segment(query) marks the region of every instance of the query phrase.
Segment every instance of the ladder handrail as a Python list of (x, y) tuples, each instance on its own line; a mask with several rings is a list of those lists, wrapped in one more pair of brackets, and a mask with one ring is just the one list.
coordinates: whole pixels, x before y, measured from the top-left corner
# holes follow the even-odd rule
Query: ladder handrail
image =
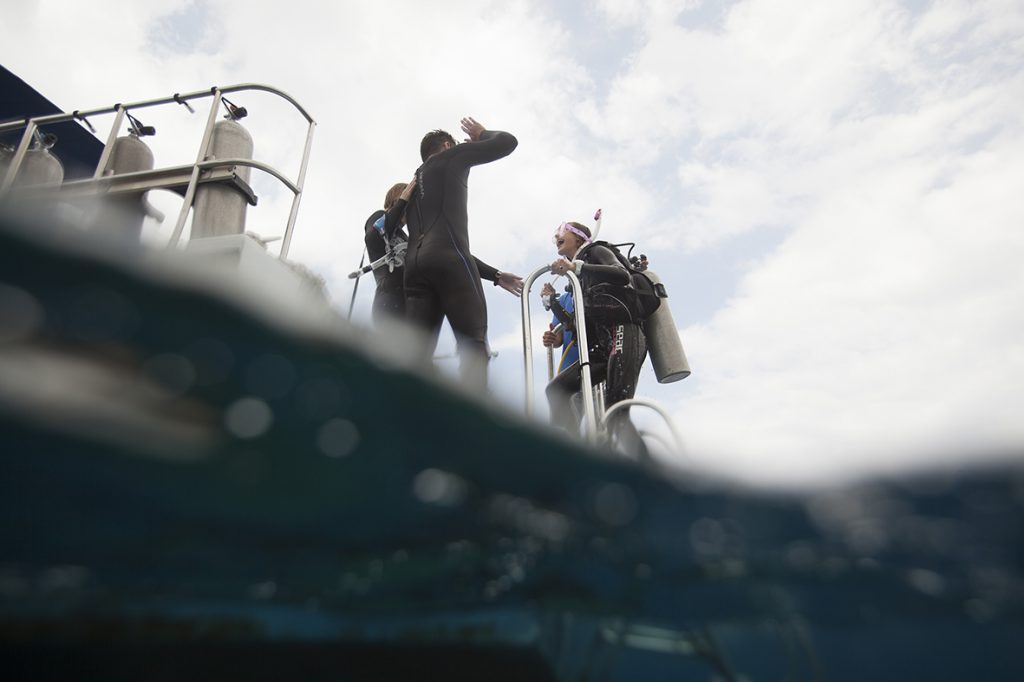
[[(555, 377), (554, 354), (554, 349), (550, 345), (546, 350), (548, 370), (548, 380), (549, 382)], [(563, 331), (563, 324), (560, 323), (551, 329), (552, 333), (556, 334)]]
[[(584, 438), (591, 442), (596, 442), (598, 434), (593, 395), (589, 388), (591, 384), (591, 368), (589, 360), (589, 350), (582, 304), (574, 304), (574, 318), (576, 326), (577, 347), (579, 351), (581, 374), (581, 387), (587, 387), (582, 390), (584, 419)], [(532, 324), (530, 318), (530, 290), (537, 278), (550, 271), (550, 265), (544, 265), (533, 272), (525, 280), (521, 302), (523, 326), (525, 397), (527, 415), (533, 415), (533, 405), (534, 379), (532, 357)], [(565, 274), (569, 282), (574, 302), (582, 301), (582, 285), (574, 272), (570, 271)]]
[[(26, 154), (34, 132), (39, 126), (76, 120), (83, 121), (92, 129), (87, 119), (91, 116), (115, 113), (114, 121), (93, 175), (94, 180), (101, 178), (109, 159), (112, 147), (128, 110), (133, 110), (212, 97), (211, 105), (199, 150), (185, 194), (183, 204), (168, 244), (171, 248), (177, 244), (194, 201), (200, 171), (214, 165), (242, 165), (256, 168), (270, 174), (287, 186), (293, 196), (279, 257), (285, 259), (289, 251), (305, 180), (316, 122), (308, 112), (289, 94), (272, 86), (256, 83), (243, 83), (222, 87), (218, 87), (165, 97), (103, 107), (82, 111), (64, 112), (20, 119), (0, 123), (0, 134), (24, 128), (23, 134), (5, 175), (0, 181), (0, 197), (4, 196), (12, 186)], [(293, 182), (282, 173), (267, 164), (253, 160), (232, 159), (224, 160), (208, 160), (208, 151), (223, 94), (253, 90), (267, 92), (287, 101), (307, 120), (308, 127), (297, 179)]]
[(632, 398), (617, 402), (606, 410), (601, 420), (602, 427), (607, 429), (607, 424), (611, 416), (620, 411), (632, 406), (641, 406), (650, 408), (659, 414), (665, 421), (680, 453), (683, 451), (683, 443), (680, 435), (673, 421), (664, 408), (659, 404), (653, 400), (642, 398)]

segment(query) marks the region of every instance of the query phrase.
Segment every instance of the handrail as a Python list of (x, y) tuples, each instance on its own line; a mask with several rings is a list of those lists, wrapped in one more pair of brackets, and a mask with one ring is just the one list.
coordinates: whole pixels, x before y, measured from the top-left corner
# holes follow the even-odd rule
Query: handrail
[(184, 196), (183, 204), (168, 244), (169, 247), (175, 247), (182, 233), (189, 212), (193, 205), (199, 173), (199, 164), (205, 160), (208, 155), (208, 151), (212, 138), (213, 129), (222, 99), (222, 92), (216, 88), (212, 88), (213, 97), (206, 124), (195, 164), (193, 166), (191, 177)]
[[(87, 117), (112, 113), (116, 115), (93, 176), (95, 180), (101, 178), (108, 162), (113, 144), (127, 111), (175, 103), (184, 105), (187, 101), (213, 97), (201, 143), (184, 196), (183, 204), (168, 244), (172, 248), (179, 241), (193, 203), (200, 171), (213, 166), (234, 165), (250, 166), (271, 174), (291, 190), (293, 196), (279, 258), (285, 259), (289, 251), (305, 180), (316, 122), (308, 112), (289, 94), (279, 89), (259, 83), (241, 83), (224, 87), (215, 87), (183, 94), (177, 93), (171, 96), (115, 105), (82, 111), (78, 110), (14, 120), (0, 123), (0, 134), (24, 128), (23, 134), (5, 175), (0, 182), (0, 198), (11, 188), (27, 152), (34, 132), (39, 126), (76, 120), (82, 121), (92, 129)], [(213, 131), (223, 94), (240, 91), (262, 91), (275, 95), (288, 102), (307, 120), (308, 127), (297, 180), (293, 182), (268, 164), (248, 159), (211, 160), (207, 159)]]
[(620, 411), (632, 406), (643, 406), (652, 409), (660, 415), (665, 421), (680, 453), (683, 451), (683, 443), (673, 421), (664, 408), (657, 403), (651, 400), (642, 398), (633, 398), (617, 402), (606, 410), (602, 418), (602, 426), (606, 427), (611, 416)]
[(64, 112), (34, 117), (18, 119), (0, 123), (0, 133), (18, 129), (30, 122), (38, 126), (87, 118), (93, 116), (114, 113), (119, 109), (132, 110), (213, 96), (217, 92), (223, 94), (248, 90), (264, 91), (278, 96), (287, 101), (310, 123), (315, 122), (308, 112), (291, 96), (283, 91), (267, 85), (255, 83), (242, 83), (224, 87), (215, 87), (190, 93), (129, 103), (123, 103), (84, 111)]
[[(554, 354), (554, 349), (552, 346), (548, 346), (546, 351), (548, 370), (548, 380), (549, 382), (555, 377)], [(552, 333), (557, 334), (563, 331), (564, 325), (560, 323), (551, 329)]]
[(532, 367), (532, 324), (530, 318), (530, 310), (529, 295), (533, 284), (537, 278), (546, 273), (550, 273), (550, 266), (546, 265), (537, 269), (525, 278), (523, 292), (520, 299), (523, 328), (524, 375), (525, 383), (525, 410), (527, 415), (533, 415), (533, 405), (534, 379)]
[(290, 190), (294, 195), (301, 191), (299, 187), (274, 168), (265, 163), (251, 159), (239, 158), (217, 158), (200, 162), (196, 165), (202, 170), (227, 166), (247, 166), (261, 170), (275, 177)]
[[(581, 392), (583, 399), (584, 438), (591, 442), (597, 442), (598, 434), (593, 395), (591, 389), (591, 369), (589, 359), (589, 347), (583, 310), (584, 306), (577, 304), (574, 308), (574, 318), (576, 326), (576, 336), (580, 359), (581, 379)], [(532, 324), (530, 318), (530, 289), (537, 278), (550, 271), (550, 266), (546, 265), (537, 269), (526, 278), (521, 299), (523, 326), (524, 358), (524, 373), (526, 393), (526, 414), (533, 415), (533, 403), (534, 381), (532, 357)], [(574, 272), (570, 271), (566, 273), (574, 301), (582, 301), (582, 287), (578, 278)]]

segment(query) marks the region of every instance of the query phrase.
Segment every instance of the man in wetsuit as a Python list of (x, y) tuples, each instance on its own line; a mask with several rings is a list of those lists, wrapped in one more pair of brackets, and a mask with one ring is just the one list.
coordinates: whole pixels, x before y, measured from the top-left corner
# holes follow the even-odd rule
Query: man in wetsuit
[(494, 269), (471, 256), (468, 231), (467, 184), (470, 167), (503, 158), (517, 147), (517, 139), (507, 132), (489, 131), (472, 118), (463, 118), (460, 126), (469, 138), (466, 143), (458, 145), (449, 133), (438, 130), (428, 133), (421, 142), (421, 157), (423, 161), (416, 174), (416, 187), (406, 209), (410, 239), (405, 269), (406, 316), (409, 321), (427, 331), (430, 341), (424, 351), (432, 356), (443, 320), (447, 318), (456, 337), (460, 358), (460, 374), (469, 387), (485, 390), (487, 383), (487, 312), (481, 278), (487, 279), (517, 296), (521, 294), (523, 283), (520, 277)]

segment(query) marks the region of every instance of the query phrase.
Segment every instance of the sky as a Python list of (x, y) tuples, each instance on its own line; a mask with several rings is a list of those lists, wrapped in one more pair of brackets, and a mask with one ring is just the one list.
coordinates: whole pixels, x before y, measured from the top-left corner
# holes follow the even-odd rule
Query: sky
[[(683, 439), (682, 452), (660, 452), (663, 461), (754, 481), (787, 482), (823, 481), (1012, 457), (1024, 449), (1024, 98), (1024, 2), (848, 0), (837, 4), (785, 0), (397, 1), (151, 0), (145, 3), (1, 0), (0, 62), (65, 110), (86, 109), (245, 82), (270, 84), (294, 96), (318, 122), (290, 257), (324, 276), (338, 310), (347, 314), (353, 285), (346, 275), (361, 261), (363, 223), (392, 184), (412, 177), (423, 132), (442, 127), (456, 134), (463, 115), (517, 136), (514, 154), (470, 173), (470, 240), (475, 255), (500, 269), (526, 275), (555, 257), (550, 235), (563, 219), (592, 225), (595, 209), (603, 209), (602, 239), (637, 242), (665, 284), (693, 375), (680, 382), (661, 386), (647, 367), (637, 393), (661, 402), (673, 415)], [(240, 93), (231, 99), (248, 109), (257, 159), (296, 174), (306, 122), (287, 106), (263, 93)], [(522, 404), (523, 379), (519, 301), (488, 285), (493, 392), (515, 410)], [(159, 164), (192, 163), (205, 117), (175, 107), (136, 113), (159, 130), (152, 142)], [(268, 237), (282, 234), (292, 196), (268, 177), (253, 177), (261, 205), (250, 211), (248, 229)], [(173, 197), (154, 197), (170, 218), (146, 232), (152, 240), (166, 239), (177, 212)], [(360, 286), (352, 319), (367, 323), (373, 289), (368, 280)], [(668, 435), (654, 415), (634, 411), (642, 429)], [(547, 324), (547, 316), (534, 304), (534, 330)], [(536, 343), (538, 383), (546, 372)], [(449, 333), (438, 352), (453, 351)]]

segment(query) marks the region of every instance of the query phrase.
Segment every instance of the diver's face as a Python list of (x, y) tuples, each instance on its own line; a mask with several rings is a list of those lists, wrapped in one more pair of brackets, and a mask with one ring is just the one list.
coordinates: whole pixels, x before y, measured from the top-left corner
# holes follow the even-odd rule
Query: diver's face
[(558, 254), (566, 258), (571, 258), (577, 251), (582, 243), (582, 240), (573, 234), (567, 231), (555, 237), (555, 242)]

